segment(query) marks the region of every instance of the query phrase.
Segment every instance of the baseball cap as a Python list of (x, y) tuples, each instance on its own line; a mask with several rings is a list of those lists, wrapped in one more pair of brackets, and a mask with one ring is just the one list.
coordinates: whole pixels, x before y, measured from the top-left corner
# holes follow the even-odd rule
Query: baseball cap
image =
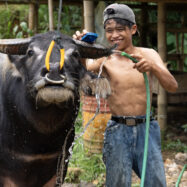
[(121, 4), (116, 3), (112, 4), (106, 7), (103, 13), (104, 24), (108, 19), (117, 18), (118, 18), (126, 20), (135, 24), (136, 24), (135, 18), (135, 14), (134, 13), (130, 7), (124, 4)]

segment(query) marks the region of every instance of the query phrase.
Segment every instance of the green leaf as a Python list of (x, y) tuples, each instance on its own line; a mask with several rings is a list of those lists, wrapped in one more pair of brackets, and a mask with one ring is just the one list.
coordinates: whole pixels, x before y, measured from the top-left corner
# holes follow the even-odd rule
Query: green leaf
[(16, 38), (23, 38), (23, 33), (21, 31), (17, 33)]
[(27, 23), (25, 22), (21, 22), (20, 25), (23, 31), (27, 32), (28, 26), (27, 28)]
[(13, 32), (15, 35), (18, 30), (18, 25), (17, 25), (13, 28)]

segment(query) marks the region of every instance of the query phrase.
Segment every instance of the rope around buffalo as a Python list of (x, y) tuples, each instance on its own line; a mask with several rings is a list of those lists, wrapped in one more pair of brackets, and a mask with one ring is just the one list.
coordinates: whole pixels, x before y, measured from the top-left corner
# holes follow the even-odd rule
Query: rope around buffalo
[(70, 157), (66, 158), (67, 151), (66, 153), (66, 148), (68, 139), (71, 134), (71, 133), (73, 130), (73, 128), (71, 128), (68, 133), (64, 141), (64, 144), (63, 144), (61, 153), (58, 158), (57, 168), (56, 175), (56, 182), (55, 187), (61, 187), (64, 181), (63, 182), (64, 172), (65, 170), (64, 165), (67, 159), (67, 163), (69, 159), (69, 158)]
[(58, 20), (57, 31), (60, 32), (61, 22), (60, 24), (61, 20), (62, 6), (62, 4), (63, 0), (60, 0), (59, 3), (59, 7), (58, 16)]

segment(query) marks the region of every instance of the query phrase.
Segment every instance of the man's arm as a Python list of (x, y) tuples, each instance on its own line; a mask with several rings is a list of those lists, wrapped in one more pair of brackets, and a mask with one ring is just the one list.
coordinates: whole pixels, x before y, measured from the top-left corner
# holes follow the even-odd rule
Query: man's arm
[(97, 59), (86, 59), (82, 58), (80, 61), (85, 68), (89, 71), (93, 72), (97, 74), (98, 73), (100, 68), (101, 62), (103, 58)]
[[(100, 64), (101, 66), (102, 60), (104, 58), (99, 58), (101, 59), (93, 59), (95, 60), (91, 59), (81, 59), (81, 62), (88, 71), (91, 71), (97, 73), (99, 72)], [(73, 38), (77, 40), (81, 40), (81, 39), (88, 31), (84, 29), (82, 32), (78, 31), (77, 30), (73, 36)]]
[(134, 65), (134, 68), (143, 73), (144, 72), (149, 72), (153, 74), (159, 81), (163, 88), (169, 92), (176, 92), (178, 85), (175, 79), (171, 73), (168, 70), (164, 64), (158, 53), (155, 50), (151, 49), (145, 49), (142, 54), (138, 55), (132, 54), (131, 56), (137, 59), (139, 62)]
[[(83, 30), (81, 34), (80, 31), (76, 31), (74, 35), (72, 37), (77, 40), (81, 40), (81, 39), (87, 32), (87, 30)], [(82, 59), (80, 60), (83, 66), (87, 69), (86, 64), (86, 59)]]

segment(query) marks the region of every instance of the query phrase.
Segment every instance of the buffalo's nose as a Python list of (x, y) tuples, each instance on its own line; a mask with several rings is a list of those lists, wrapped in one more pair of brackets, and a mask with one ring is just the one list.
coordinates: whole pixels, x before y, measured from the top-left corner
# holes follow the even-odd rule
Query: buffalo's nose
[(62, 75), (62, 73), (60, 69), (60, 64), (58, 63), (52, 63), (51, 62), (49, 71), (44, 67), (41, 72), (41, 74), (44, 78), (45, 76), (46, 81), (50, 83), (54, 83), (58, 84), (59, 82), (59, 84), (63, 83), (66, 79), (64, 75)]
[(53, 63), (51, 64), (50, 65), (50, 69), (48, 74), (48, 78), (54, 80), (60, 80), (61, 79), (60, 74), (60, 68), (59, 63)]

